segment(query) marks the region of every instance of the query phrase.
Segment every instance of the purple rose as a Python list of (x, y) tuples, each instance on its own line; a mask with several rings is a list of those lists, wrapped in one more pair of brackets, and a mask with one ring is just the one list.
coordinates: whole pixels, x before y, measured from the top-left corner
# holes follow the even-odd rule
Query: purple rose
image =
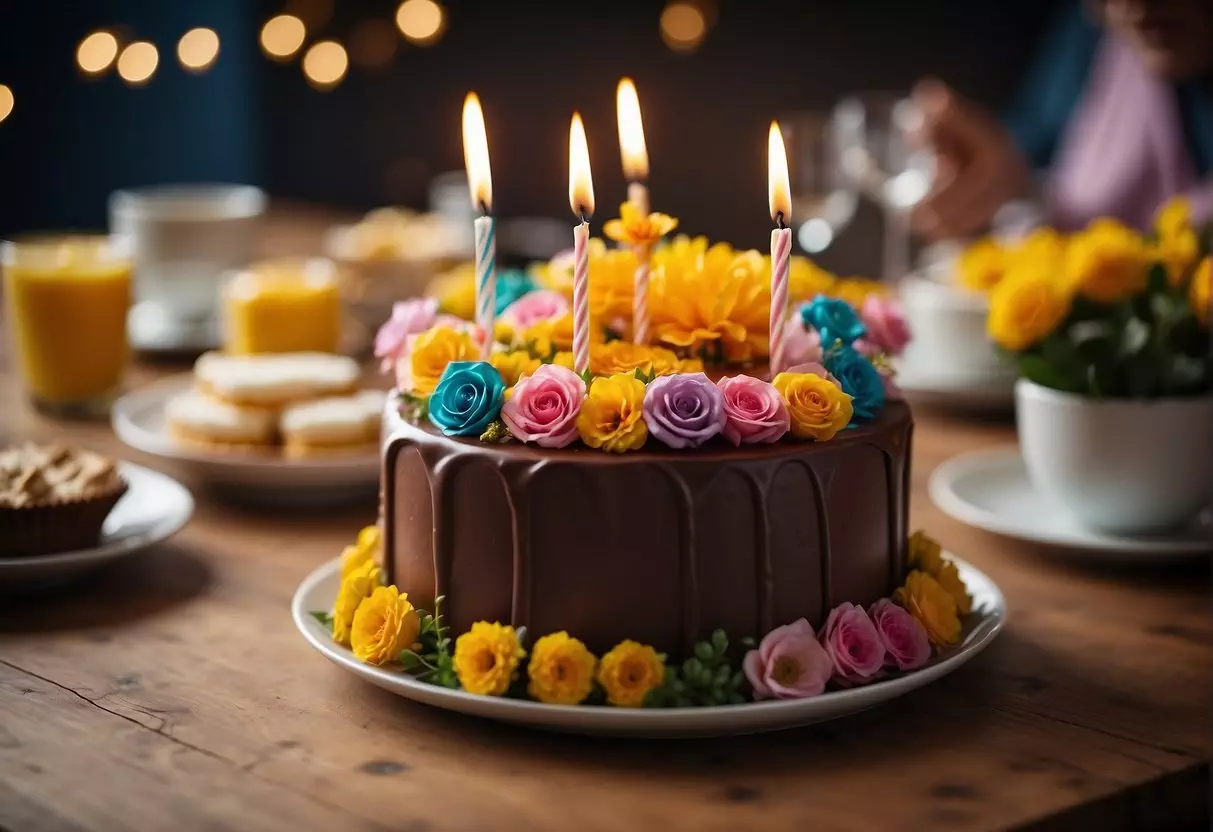
[(649, 432), (672, 449), (698, 446), (723, 430), (726, 423), (725, 401), (722, 393), (702, 372), (659, 377), (648, 384), (643, 404), (643, 413)]

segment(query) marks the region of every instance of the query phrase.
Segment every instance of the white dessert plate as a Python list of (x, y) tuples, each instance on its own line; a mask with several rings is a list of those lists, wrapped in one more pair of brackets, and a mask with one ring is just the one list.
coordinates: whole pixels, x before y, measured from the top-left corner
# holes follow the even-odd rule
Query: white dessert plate
[(786, 729), (839, 718), (885, 703), (949, 674), (974, 657), (992, 641), (1005, 623), (1006, 603), (1001, 591), (985, 574), (960, 559), (953, 557), (974, 599), (973, 612), (967, 619), (961, 643), (919, 670), (849, 690), (831, 691), (810, 699), (750, 703), (730, 706), (676, 709), (630, 709), (601, 706), (570, 706), (548, 705), (530, 701), (476, 695), (423, 683), (398, 670), (378, 668), (358, 661), (349, 650), (334, 643), (326, 627), (312, 617), (311, 612), (331, 610), (340, 582), (340, 560), (326, 563), (302, 581), (293, 598), (292, 613), (295, 624), (307, 641), (335, 665), (397, 695), (436, 707), (483, 718), (564, 733), (645, 737), (701, 737), (735, 735)]
[(953, 374), (920, 367), (910, 362), (902, 361), (897, 366), (896, 384), (909, 399), (931, 405), (960, 409), (1011, 411), (1014, 406), (1014, 385), (1017, 377), (1012, 373), (989, 375)]
[(929, 497), (943, 512), (967, 524), (1007, 537), (1099, 555), (1105, 559), (1139, 563), (1163, 562), (1186, 559), (1209, 553), (1213, 548), (1213, 516), (1207, 511), (1189, 526), (1166, 535), (1136, 536), (1109, 535), (1084, 528), (1059, 505), (1043, 496), (1033, 488), (1017, 447), (972, 452), (948, 460), (933, 472), (929, 481)]
[(129, 462), (120, 462), (119, 467), (128, 484), (128, 489), (105, 520), (98, 545), (89, 549), (50, 555), (0, 559), (0, 588), (61, 583), (116, 559), (128, 556), (162, 542), (174, 535), (186, 524), (194, 510), (194, 499), (185, 487), (167, 475)]
[(184, 465), (201, 480), (243, 501), (282, 506), (311, 506), (352, 502), (375, 495), (379, 483), (380, 463), (377, 451), (320, 455), (314, 458), (290, 459), (271, 449), (264, 452), (222, 451), (188, 447), (177, 442), (169, 433), (165, 416), (165, 406), (170, 398), (189, 389), (193, 378), (187, 374), (163, 379), (120, 398), (112, 407), (112, 425), (119, 438), (132, 448)]

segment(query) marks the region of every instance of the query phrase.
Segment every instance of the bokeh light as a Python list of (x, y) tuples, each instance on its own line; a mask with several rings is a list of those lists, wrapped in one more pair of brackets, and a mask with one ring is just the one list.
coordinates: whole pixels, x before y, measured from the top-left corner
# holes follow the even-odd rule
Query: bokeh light
[(12, 90), (6, 85), (0, 84), (0, 122), (2, 122), (13, 112), (15, 101)]
[(266, 22), (261, 31), (260, 40), (262, 48), (269, 57), (280, 60), (285, 60), (295, 55), (302, 46), (306, 37), (306, 28), (302, 20), (292, 15), (279, 15)]
[(117, 56), (119, 47), (117, 39), (111, 32), (100, 30), (87, 35), (80, 43), (77, 48), (76, 57), (77, 64), (80, 70), (90, 75), (100, 74), (110, 68)]
[(679, 52), (690, 52), (695, 50), (702, 42), (706, 33), (707, 22), (703, 13), (699, 7), (689, 2), (674, 2), (666, 6), (660, 17), (660, 27), (662, 39), (668, 47)]
[(349, 40), (349, 50), (352, 60), (360, 66), (369, 69), (380, 69), (390, 64), (399, 46), (399, 38), (391, 23), (383, 19), (372, 18), (360, 22), (351, 33)]
[(396, 19), (397, 26), (406, 39), (415, 44), (422, 46), (432, 45), (440, 39), (445, 26), (445, 12), (436, 0), (406, 0), (397, 8)]
[(159, 59), (158, 51), (154, 44), (146, 41), (137, 41), (124, 48), (118, 58), (117, 65), (118, 74), (130, 85), (137, 86), (145, 84), (150, 80), (158, 65)]
[(328, 40), (316, 43), (308, 49), (303, 58), (303, 71), (309, 82), (318, 89), (330, 89), (336, 86), (344, 77), (348, 69), (348, 58), (345, 48), (336, 41)]
[(220, 42), (217, 33), (208, 28), (195, 28), (185, 33), (181, 38), (178, 44), (177, 51), (179, 61), (186, 70), (192, 72), (202, 72), (209, 68), (216, 60), (219, 52)]

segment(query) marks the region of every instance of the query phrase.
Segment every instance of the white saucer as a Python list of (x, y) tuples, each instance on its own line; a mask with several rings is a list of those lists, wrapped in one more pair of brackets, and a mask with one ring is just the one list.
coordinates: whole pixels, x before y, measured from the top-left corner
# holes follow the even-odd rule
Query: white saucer
[(1095, 532), (1082, 527), (1059, 506), (1040, 495), (1031, 485), (1025, 466), (1017, 448), (999, 448), (968, 453), (949, 460), (937, 468), (929, 479), (929, 496), (943, 512), (967, 524), (1008, 537), (1049, 545), (1081, 550), (1128, 562), (1159, 562), (1186, 559), (1213, 551), (1213, 519), (1208, 512), (1188, 527), (1167, 535), (1132, 537)]
[(63, 582), (113, 560), (133, 554), (168, 539), (184, 526), (194, 511), (194, 502), (188, 490), (170, 476), (127, 462), (120, 462), (119, 467), (128, 484), (128, 489), (105, 520), (99, 545), (89, 549), (50, 555), (14, 558), (0, 558), (0, 587), (23, 586), (38, 583), (50, 584)]
[(374, 667), (357, 660), (349, 650), (334, 643), (327, 628), (312, 617), (311, 612), (331, 610), (339, 585), (340, 559), (326, 563), (302, 581), (293, 598), (292, 613), (295, 624), (308, 642), (337, 666), (397, 695), (447, 710), (547, 730), (576, 734), (651, 737), (723, 736), (779, 730), (836, 719), (894, 699), (950, 673), (975, 656), (991, 642), (1005, 623), (1006, 603), (1001, 591), (985, 574), (963, 561), (953, 557), (974, 600), (973, 612), (966, 622), (962, 642), (923, 668), (905, 675), (847, 690), (832, 691), (810, 699), (760, 702), (718, 707), (671, 709), (630, 709), (599, 706), (557, 706), (522, 700), (474, 695), (423, 683), (400, 671)]
[(112, 407), (112, 425), (119, 438), (133, 448), (186, 466), (202, 480), (243, 501), (282, 506), (312, 506), (354, 502), (375, 496), (379, 485), (380, 463), (378, 451), (318, 456), (307, 459), (288, 459), (276, 451), (256, 452), (223, 452), (182, 446), (170, 435), (164, 415), (165, 405), (170, 398), (188, 389), (192, 383), (191, 375), (178, 375), (161, 380), (120, 398)]
[(951, 374), (917, 367), (908, 362), (900, 362), (897, 367), (896, 385), (911, 399), (925, 404), (958, 409), (1011, 411), (1014, 406), (1014, 386), (1017, 377), (1012, 373), (998, 374), (983, 376)]

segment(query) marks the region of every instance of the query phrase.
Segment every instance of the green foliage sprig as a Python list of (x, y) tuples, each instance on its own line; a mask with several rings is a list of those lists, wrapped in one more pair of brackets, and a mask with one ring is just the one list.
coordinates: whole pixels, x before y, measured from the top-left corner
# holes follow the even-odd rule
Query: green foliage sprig
[(460, 685), (454, 670), (451, 648), (452, 640), (440, 610), (444, 597), (440, 596), (435, 599), (433, 614), (417, 609), (421, 624), (418, 640), (417, 649), (409, 648), (401, 652), (400, 661), (406, 671), (415, 675), (418, 680), (450, 689), (458, 689)]
[(663, 684), (649, 693), (645, 703), (646, 707), (702, 707), (744, 703), (746, 699), (742, 691), (744, 682), (742, 672), (734, 670), (727, 656), (728, 640), (724, 630), (713, 631), (710, 639), (696, 644), (692, 655), (679, 666), (667, 666)]

